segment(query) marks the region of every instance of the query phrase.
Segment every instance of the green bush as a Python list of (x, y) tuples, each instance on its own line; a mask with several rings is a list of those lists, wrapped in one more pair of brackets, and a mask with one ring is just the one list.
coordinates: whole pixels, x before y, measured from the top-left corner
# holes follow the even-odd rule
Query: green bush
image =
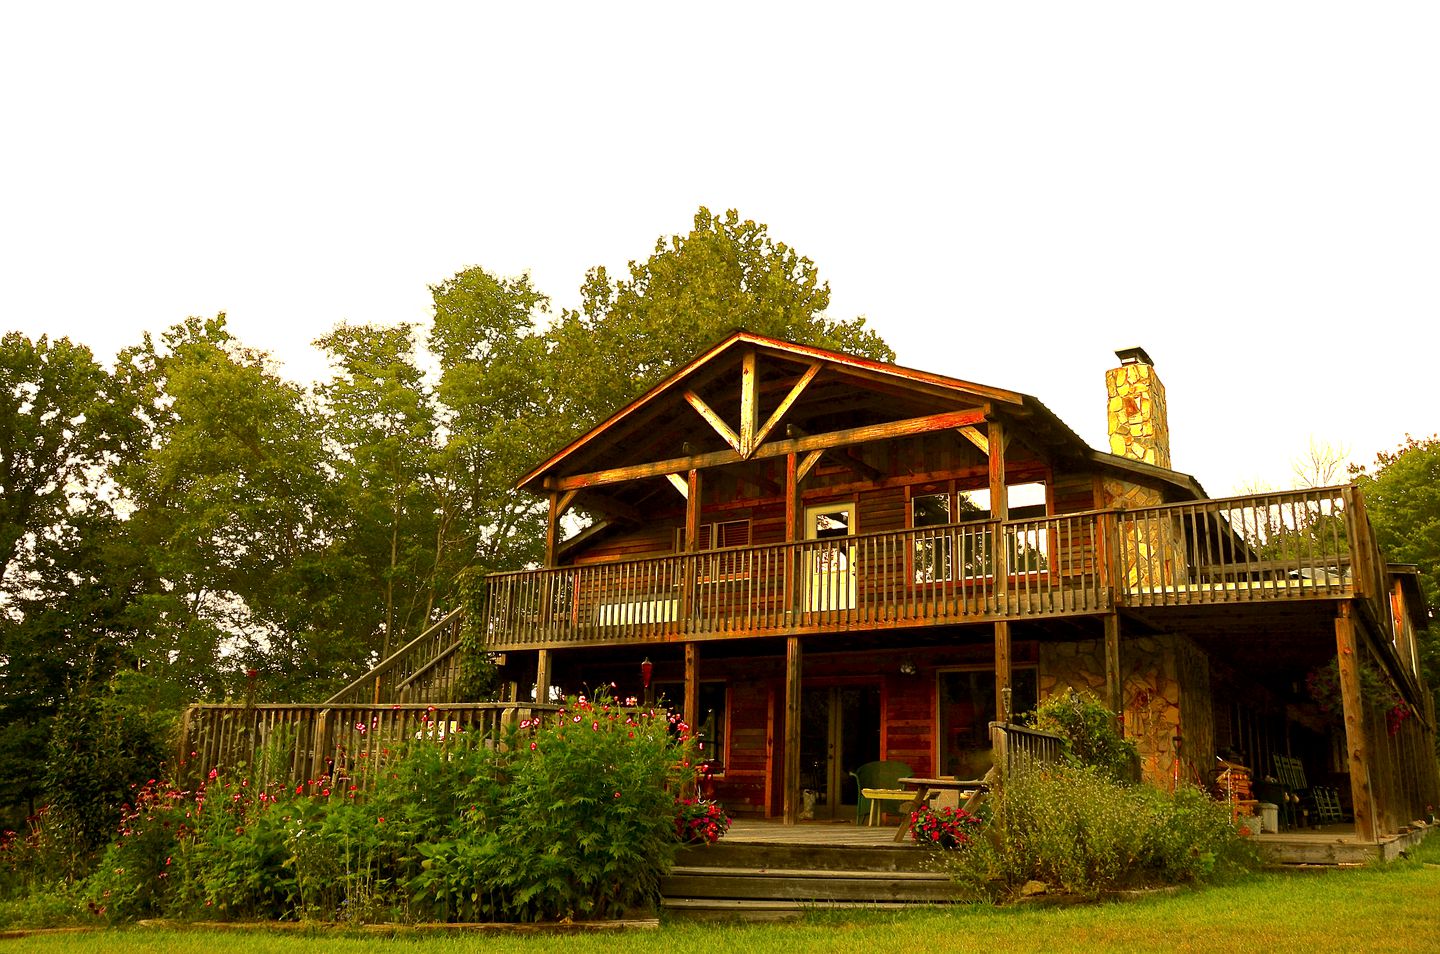
[[(617, 917), (636, 909), (651, 909), (658, 900), (660, 878), (669, 870), (676, 849), (674, 787), (694, 780), (683, 731), (675, 738), (665, 714), (615, 705), (607, 697), (589, 701), (581, 697), (552, 718), (533, 726), (534, 737), (507, 766), (509, 776), (499, 803), (495, 827), (487, 830), (473, 824), (452, 846), (439, 848), (415, 886), (417, 895), (450, 904), (458, 897), (490, 906), (482, 914), (516, 920)], [(474, 872), (469, 888), (446, 871), (435, 870), (462, 863)]]
[(67, 882), (75, 865), (75, 850), (72, 838), (57, 824), (54, 813), (47, 807), (27, 819), (23, 833), (7, 829), (0, 832), (0, 900), (20, 898), (47, 890), (50, 886)]
[(113, 922), (151, 916), (288, 919), (304, 917), (338, 921), (610, 918), (653, 906), (677, 848), (677, 795), (694, 784), (686, 727), (660, 713), (581, 698), (556, 716), (524, 724), (503, 739), (451, 737), (444, 746), (422, 742), (380, 766), (373, 790), (363, 793), (343, 780), (276, 781), (263, 752), (253, 771), (231, 775), (214, 772), (192, 791), (152, 783), (141, 787), (123, 815), (119, 834), (82, 890), (91, 912)]
[(955, 877), (979, 895), (1002, 895), (1034, 879), (1078, 895), (1091, 896), (1110, 889), (1204, 881), (1253, 865), (1253, 848), (1235, 833), (1226, 808), (1197, 789), (1186, 787), (1173, 794), (1152, 787), (1120, 784), (1096, 767), (1059, 766), (1014, 776), (996, 796), (991, 824), (986, 837), (975, 838), (968, 849), (955, 854), (951, 863)]
[(1050, 697), (1036, 709), (1033, 720), (1036, 728), (1059, 735), (1064, 739), (1066, 757), (1073, 765), (1094, 767), (1109, 778), (1123, 782), (1136, 782), (1139, 777), (1139, 761), (1135, 743), (1123, 737), (1114, 713), (1092, 696), (1071, 691), (1065, 694)]
[(148, 715), (107, 694), (74, 696), (62, 705), (53, 721), (43, 787), (60, 830), (72, 841), (75, 860), (71, 874), (79, 874), (87, 856), (111, 842), (124, 805), (129, 801), (138, 785), (158, 779), (164, 757), (165, 721), (160, 717)]

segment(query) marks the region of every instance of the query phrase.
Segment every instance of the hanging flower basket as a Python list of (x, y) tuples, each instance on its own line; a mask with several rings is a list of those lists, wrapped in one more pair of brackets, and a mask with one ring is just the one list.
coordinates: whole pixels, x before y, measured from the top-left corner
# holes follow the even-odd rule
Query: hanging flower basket
[(728, 831), (732, 821), (716, 801), (701, 797), (685, 798), (675, 799), (675, 829), (677, 838), (684, 844), (714, 844)]
[[(1370, 665), (1361, 661), (1357, 667), (1362, 699), (1385, 708), (1387, 730), (1390, 736), (1396, 735), (1405, 721), (1412, 715), (1411, 708), (1393, 687)], [(1307, 691), (1318, 708), (1333, 723), (1342, 723), (1344, 718), (1338, 655), (1328, 663), (1312, 670), (1306, 677)]]

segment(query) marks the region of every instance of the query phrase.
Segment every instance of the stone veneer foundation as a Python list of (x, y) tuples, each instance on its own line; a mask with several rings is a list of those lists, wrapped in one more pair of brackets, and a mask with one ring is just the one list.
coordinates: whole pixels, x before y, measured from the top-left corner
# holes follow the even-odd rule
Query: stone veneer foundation
[[(1143, 779), (1168, 789), (1177, 779), (1203, 785), (1212, 769), (1215, 755), (1214, 718), (1210, 698), (1209, 659), (1193, 642), (1184, 636), (1158, 635), (1124, 640), (1121, 652), (1125, 736), (1137, 742)], [(1041, 701), (1071, 689), (1103, 699), (1105, 692), (1104, 648), (1101, 640), (1041, 644), (1039, 660), (1039, 693)]]

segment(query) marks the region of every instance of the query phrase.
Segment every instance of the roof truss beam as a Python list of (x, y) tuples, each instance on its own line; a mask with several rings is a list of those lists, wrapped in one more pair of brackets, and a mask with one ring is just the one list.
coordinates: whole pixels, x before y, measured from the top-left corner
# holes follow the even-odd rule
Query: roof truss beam
[[(773, 441), (756, 448), (750, 459), (766, 459), (785, 456), (790, 453), (806, 453), (904, 437), (978, 424), (984, 421), (989, 409), (980, 407)], [(735, 464), (747, 460), (738, 450), (730, 449), (558, 478), (548, 478), (545, 482), (547, 489), (562, 491), (620, 483), (698, 469)]]

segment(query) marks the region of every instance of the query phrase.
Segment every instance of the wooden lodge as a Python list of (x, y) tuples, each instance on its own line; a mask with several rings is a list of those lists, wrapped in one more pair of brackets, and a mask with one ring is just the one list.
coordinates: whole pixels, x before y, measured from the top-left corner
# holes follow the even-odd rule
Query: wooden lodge
[[(614, 682), (620, 695), (642, 695), (643, 673), (706, 739), (715, 794), (733, 814), (794, 822), (804, 816), (855, 818), (855, 767), (878, 759), (905, 762), (917, 776), (980, 777), (991, 762), (990, 723), (1007, 722), (1070, 688), (1094, 693), (1120, 714), (1151, 782), (1213, 784), (1220, 754), (1249, 767), (1259, 789), (1280, 765), (1300, 764), (1311, 785), (1334, 787), (1361, 841), (1397, 832), (1438, 802), (1433, 705), (1420, 671), (1415, 631), (1426, 623), (1415, 568), (1387, 565), (1374, 543), (1360, 491), (1348, 486), (1211, 500), (1193, 478), (1171, 469), (1163, 387), (1147, 354), (1132, 348), (1106, 376), (1111, 447), (1094, 451), (1033, 396), (736, 331), (524, 476), (518, 486), (550, 500), (545, 567), (489, 576), (473, 622), (498, 661), (510, 705), (538, 704)], [(446, 703), (459, 623), (454, 614), (330, 703)]]

